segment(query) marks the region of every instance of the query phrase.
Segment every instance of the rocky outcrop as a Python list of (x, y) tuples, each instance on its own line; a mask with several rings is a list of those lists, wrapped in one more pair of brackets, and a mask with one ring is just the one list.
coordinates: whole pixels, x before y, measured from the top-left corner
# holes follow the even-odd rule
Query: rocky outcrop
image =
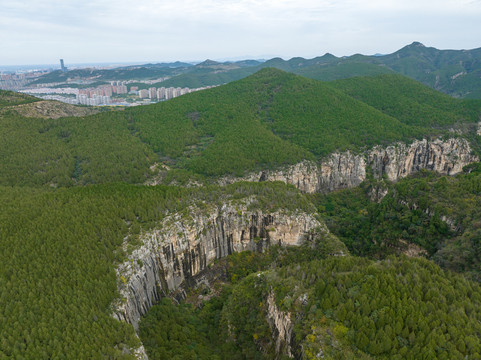
[(372, 171), (373, 177), (377, 179), (385, 177), (391, 181), (396, 181), (422, 169), (432, 170), (447, 175), (454, 175), (462, 171), (463, 167), (473, 162), (479, 161), (478, 157), (472, 154), (468, 141), (462, 138), (451, 138), (446, 140), (421, 140), (415, 141), (409, 145), (400, 143), (385, 147), (378, 146), (362, 154), (355, 154), (351, 152), (334, 153), (322, 158), (319, 164), (310, 161), (306, 161), (278, 170), (269, 170), (250, 174), (241, 178), (225, 177), (219, 183), (223, 185), (239, 181), (282, 181), (295, 186), (302, 191), (307, 193), (322, 192), (326, 193), (335, 190), (357, 186), (366, 179), (367, 173)]
[(348, 151), (343, 153), (334, 153), (321, 160), (320, 168), (321, 170), (321, 175), (319, 179), (319, 190), (324, 193), (344, 188), (349, 188), (357, 186), (366, 179), (366, 162), (363, 155), (355, 155)]
[(290, 357), (293, 357), (293, 353), (292, 344), (294, 336), (293, 329), (293, 323), (291, 319), (291, 313), (280, 311), (275, 302), (274, 292), (271, 292), (267, 298), (267, 319), (270, 325), (273, 334), (272, 338), (276, 340), (276, 353), (278, 354), (283, 353)]
[(472, 155), (471, 149), (467, 140), (460, 138), (452, 138), (444, 141), (439, 139), (431, 141), (424, 139), (420, 141), (416, 141), (410, 145), (399, 143), (386, 148), (376, 147), (370, 151), (367, 157), (375, 178), (380, 178), (385, 175), (389, 180), (394, 181), (407, 176), (422, 169), (432, 170), (447, 175), (453, 175), (461, 172), (464, 166), (479, 160), (476, 155)]
[(314, 193), (319, 191), (319, 179), (321, 175), (319, 166), (315, 162), (306, 160), (299, 163), (276, 170), (267, 170), (251, 173), (243, 177), (234, 177), (230, 176), (224, 177), (219, 180), (219, 185), (225, 185), (241, 181), (261, 182), (264, 181), (279, 181), (296, 186), (300, 191), (308, 193)]
[(266, 214), (260, 210), (248, 211), (248, 204), (238, 205), (226, 204), (219, 208), (201, 209), (191, 207), (188, 214), (177, 214), (167, 217), (158, 229), (153, 230), (141, 236), (142, 245), (131, 253), (128, 260), (117, 268), (121, 298), (115, 305), (115, 318), (131, 323), (137, 331), (139, 318), (163, 296), (169, 293), (176, 292), (175, 296), (182, 298), (184, 288), (192, 285), (194, 280), (215, 260), (235, 252), (246, 250), (262, 251), (271, 244), (298, 245), (307, 237), (313, 229), (319, 228), (328, 233), (328, 229), (311, 215), (304, 213), (289, 213), (281, 211)]

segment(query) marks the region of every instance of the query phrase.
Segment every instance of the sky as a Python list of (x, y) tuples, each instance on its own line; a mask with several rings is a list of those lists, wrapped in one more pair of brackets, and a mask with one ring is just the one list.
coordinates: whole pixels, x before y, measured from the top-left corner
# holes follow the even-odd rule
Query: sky
[(481, 47), (481, 0), (180, 0), (147, 0), (143, 1), (121, 0), (0, 0), (0, 65), (43, 64), (56, 64), (61, 57), (67, 63), (122, 62), (200, 61), (206, 59), (267, 59), (278, 56), (287, 59), (297, 56), (311, 58), (328, 52), (340, 57), (360, 53), (368, 55), (379, 53), (386, 54), (391, 53), (415, 41), (440, 49), (469, 49)]

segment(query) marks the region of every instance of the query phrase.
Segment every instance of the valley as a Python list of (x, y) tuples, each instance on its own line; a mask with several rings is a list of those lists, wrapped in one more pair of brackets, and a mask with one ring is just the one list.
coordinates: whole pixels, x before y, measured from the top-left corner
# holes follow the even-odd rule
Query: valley
[[(459, 59), (456, 54), (440, 53), (415, 43), (390, 56), (379, 57), (388, 67), (360, 55), (342, 59), (327, 55), (314, 61), (295, 59), (231, 65), (208, 62), (196, 67), (207, 73), (214, 67), (222, 74), (243, 74), (223, 85), (154, 104), (117, 111), (106, 108), (90, 108), (45, 101), (19, 93), (0, 90), (0, 359), (100, 358), (121, 359), (410, 359), (480, 359), (481, 349), (480, 229), (481, 155), (481, 100), (469, 99), (476, 91), (457, 93), (439, 80), (436, 86), (457, 99), (414, 80), (416, 76), (396, 60), (422, 53), (425, 58)], [(303, 76), (324, 64), (322, 74), (331, 72), (329, 82)], [(291, 71), (297, 61), (304, 63), (295, 73)], [(155, 76), (165, 75), (160, 66)]]

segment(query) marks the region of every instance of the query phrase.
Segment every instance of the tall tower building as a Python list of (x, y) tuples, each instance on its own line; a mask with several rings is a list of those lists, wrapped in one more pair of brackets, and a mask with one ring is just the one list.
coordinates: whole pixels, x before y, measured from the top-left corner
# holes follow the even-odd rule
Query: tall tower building
[(66, 72), (67, 70), (67, 69), (64, 65), (64, 60), (62, 59), (60, 59), (60, 63), (61, 69), (62, 72)]

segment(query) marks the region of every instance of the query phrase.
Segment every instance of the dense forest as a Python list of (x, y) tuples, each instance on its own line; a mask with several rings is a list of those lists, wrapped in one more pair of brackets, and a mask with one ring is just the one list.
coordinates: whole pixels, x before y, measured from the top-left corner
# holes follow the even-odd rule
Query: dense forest
[(278, 209), (313, 211), (312, 204), (294, 188), (280, 183), (268, 184), (240, 183), (226, 187), (185, 188), (177, 187), (144, 187), (122, 184), (99, 185), (61, 189), (14, 187), (0, 187), (0, 305), (0, 359), (21, 358), (29, 359), (72, 358), (82, 359), (103, 358), (131, 358), (128, 349), (138, 345), (132, 326), (112, 318), (112, 303), (118, 296), (115, 266), (125, 259), (124, 244), (128, 251), (139, 244), (138, 235), (158, 225), (167, 214), (183, 213), (191, 204), (220, 206), (225, 202), (255, 197), (252, 206), (272, 212)]
[[(155, 174), (155, 162), (176, 169), (186, 170), (199, 176), (243, 175), (247, 172), (260, 169), (275, 168), (297, 163), (304, 159), (314, 160), (333, 152), (349, 150), (359, 152), (375, 145), (386, 145), (396, 141), (409, 142), (423, 137), (453, 135), (449, 130), (455, 128), (458, 134), (472, 134), (481, 113), (481, 102), (452, 99), (412, 80), (396, 75), (352, 79), (326, 83), (305, 78), (273, 69), (264, 69), (249, 77), (220, 87), (186, 95), (166, 102), (145, 107), (105, 112), (82, 118), (40, 119), (20, 116), (3, 99), (0, 122), (0, 163), (3, 170), (0, 176), (0, 185), (39, 185), (66, 186), (123, 181), (136, 184), (143, 183)], [(477, 136), (471, 136), (472, 148), (479, 148)]]
[[(287, 359), (287, 348), (295, 358), (314, 359), (321, 357), (328, 359), (451, 359), (480, 359), (480, 306), (481, 296), (479, 284), (467, 280), (461, 276), (446, 272), (427, 260), (391, 256), (380, 262), (357, 257), (333, 257), (318, 247), (310, 247), (308, 251), (300, 249), (273, 249), (267, 254), (233, 255), (215, 265), (224, 268), (228, 280), (222, 282), (222, 292), (196, 307), (188, 302), (176, 306), (169, 298), (154, 306), (141, 323), (140, 334), (150, 359)], [(288, 326), (293, 329), (292, 338), (279, 339), (276, 335), (272, 312), (273, 305), (280, 314), (290, 313)], [(245, 277), (236, 277), (240, 269), (244, 275), (252, 273)], [(193, 298), (200, 293), (196, 289)]]
[[(102, 112), (83, 117), (37, 118), (19, 114), (15, 108), (38, 100), (29, 96), (0, 91), (0, 359), (132, 359), (142, 341), (150, 359), (317, 359), (481, 359), (480, 218), (481, 167), (478, 162), (467, 166), (456, 176), (444, 176), (424, 170), (394, 183), (368, 175), (360, 187), (323, 194), (303, 194), (293, 186), (278, 182), (241, 183), (225, 186), (212, 185), (223, 175), (241, 176), (253, 170), (276, 169), (305, 160), (317, 162), (326, 154), (347, 150), (359, 154), (374, 146), (438, 137), (466, 137), (478, 155), (481, 148), (476, 132), (481, 113), (481, 101), (453, 99), (415, 81), (372, 66), (358, 65), (373, 76), (322, 82), (268, 67), (239, 81), (149, 106)], [(281, 209), (287, 213), (303, 212), (314, 216), (320, 224), (326, 223), (329, 230), (297, 247), (272, 246), (263, 253), (245, 252), (231, 255), (208, 265), (215, 279), (208, 285), (187, 289), (185, 302), (166, 296), (142, 318), (137, 335), (131, 325), (113, 319), (113, 303), (121, 301), (116, 267), (127, 260), (149, 230), (159, 228), (166, 216), (188, 217), (192, 205), (200, 209), (249, 200), (249, 206), (269, 213)], [(282, 337), (272, 316), (275, 312), (287, 325), (292, 335)], [(339, 66), (332, 74), (338, 80), (350, 71)], [(161, 173), (157, 186), (144, 186)], [(243, 72), (252, 68), (239, 66)]]
[[(481, 280), (480, 218), (479, 212), (481, 197), (481, 172), (478, 164), (465, 167), (465, 172), (454, 177), (441, 176), (432, 172), (422, 171), (408, 178), (394, 184), (384, 181), (380, 184), (376, 181), (366, 182), (358, 188), (344, 190), (325, 195), (315, 195), (313, 200), (317, 205), (319, 213), (323, 215), (329, 228), (343, 240), (353, 254), (381, 258), (389, 254), (406, 251), (410, 244), (417, 245), (429, 257), (445, 268), (464, 273), (477, 281)], [(380, 186), (384, 186), (389, 193), (379, 202), (371, 200), (372, 189)]]

